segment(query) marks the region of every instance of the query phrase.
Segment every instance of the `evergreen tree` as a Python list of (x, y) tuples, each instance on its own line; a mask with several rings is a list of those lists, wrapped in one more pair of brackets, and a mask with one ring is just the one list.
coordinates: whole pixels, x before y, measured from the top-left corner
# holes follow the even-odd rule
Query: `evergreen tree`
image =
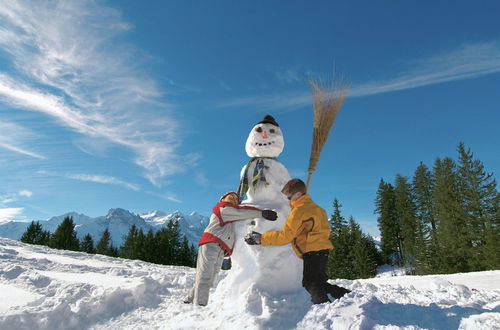
[(451, 158), (447, 157), (442, 160), (437, 157), (434, 167), (434, 176), (435, 184), (433, 192), (433, 196), (436, 216), (439, 225), (437, 229), (437, 237), (439, 244), (439, 260), (437, 268), (438, 272), (444, 273), (465, 272), (470, 271), (469, 263), (470, 255), (470, 245), (469, 230), (467, 222), (467, 215), (464, 211), (460, 193), (459, 182), (456, 165)]
[(182, 241), (180, 246), (179, 255), (179, 259), (177, 264), (183, 266), (187, 266), (192, 267), (193, 265), (193, 257), (188, 240), (185, 235), (182, 235)]
[(355, 279), (373, 277), (377, 271), (377, 265), (382, 264), (382, 258), (375, 245), (372, 238), (364, 234), (352, 216), (351, 216), (347, 225), (343, 227), (337, 235), (331, 235), (334, 247), (329, 256), (327, 267), (327, 275), (331, 278)]
[(434, 185), (432, 173), (425, 164), (420, 163), (415, 172), (412, 183), (413, 193), (415, 200), (418, 238), (416, 241), (417, 252), (416, 250), (416, 272), (419, 274), (427, 274), (436, 268), (436, 262), (438, 258), (437, 225), (437, 220), (435, 216), (433, 198), (433, 187)]
[(92, 236), (90, 234), (86, 234), (82, 240), (80, 249), (83, 253), (84, 252), (91, 254), (95, 254), (94, 243)]
[(415, 266), (416, 242), (418, 240), (423, 240), (423, 238), (416, 236), (420, 234), (417, 230), (416, 209), (412, 194), (412, 189), (406, 177), (396, 174), (396, 183), (394, 192), (395, 202), (395, 209), (396, 215), (401, 227), (401, 233), (399, 237), (399, 245), (401, 249), (403, 257), (403, 263), (411, 266)]
[(181, 240), (180, 239), (179, 218), (175, 218), (177, 219), (172, 220), (171, 219), (167, 225), (166, 232), (167, 247), (168, 245), (167, 254), (167, 258), (172, 265), (179, 265), (179, 261), (180, 255), (179, 257), (180, 246)]
[(76, 231), (74, 229), (75, 226), (73, 222), (72, 217), (65, 217), (62, 223), (58, 227), (54, 233), (51, 237), (48, 245), (53, 248), (60, 249), (75, 251), (79, 251), (80, 243), (77, 237)]
[(129, 231), (125, 240), (121, 248), (121, 252), (120, 256), (123, 258), (130, 259), (138, 259), (137, 246), (137, 240), (138, 232), (137, 228), (135, 224), (131, 224), (133, 225), (129, 228)]
[(111, 243), (109, 250), (109, 254), (108, 255), (112, 257), (119, 257), (120, 253), (118, 248), (114, 247)]
[(403, 259), (401, 241), (402, 241), (401, 232), (401, 226), (397, 217), (395, 205), (395, 194), (394, 187), (390, 184), (381, 179), (377, 193), (376, 202), (375, 200), (376, 208), (375, 213), (379, 213), (378, 221), (378, 225), (381, 235), (381, 245), (382, 255), (384, 262), (394, 264), (401, 264)]
[(99, 241), (96, 246), (96, 253), (98, 254), (110, 256), (114, 256), (114, 257), (118, 256), (117, 250), (112, 244), (109, 230), (106, 228), (103, 233)]
[(340, 233), (341, 230), (347, 226), (347, 223), (345, 219), (341, 214), (340, 210), (342, 206), (336, 197), (333, 202), (333, 212), (330, 219), (331, 233), (332, 237), (337, 237)]
[(458, 170), (459, 186), (464, 208), (467, 218), (471, 251), (469, 262), (472, 270), (497, 269), (500, 265), (500, 237), (499, 214), (500, 203), (499, 202), (499, 194), (496, 188), (496, 181), (493, 177), (493, 173), (486, 173), (484, 166), (481, 161), (473, 158), (473, 153), (461, 142), (457, 148), (459, 155)]
[(171, 243), (169, 239), (169, 235), (167, 227), (164, 227), (157, 231), (155, 237), (156, 237), (157, 247), (159, 252), (159, 256), (158, 263), (168, 265), (172, 265), (173, 263), (171, 250), (172, 248)]
[(143, 230), (141, 229), (139, 229), (136, 240), (136, 258), (140, 260), (146, 260), (147, 253), (146, 252), (145, 236)]
[(42, 225), (38, 222), (32, 221), (25, 231), (20, 239), (21, 242), (30, 244), (39, 245), (47, 245), (50, 237), (50, 232), (43, 230)]
[(145, 237), (143, 250), (144, 248), (144, 261), (155, 263), (160, 263), (160, 255), (161, 251), (158, 251), (158, 245), (156, 240), (155, 235), (152, 229), (149, 229), (148, 232)]
[(377, 272), (377, 260), (376, 256), (372, 255), (373, 249), (368, 248), (370, 243), (374, 242), (366, 237), (362, 232), (359, 226), (351, 216), (349, 222), (349, 230), (352, 237), (352, 240), (354, 243), (353, 247), (350, 252), (352, 256), (352, 271), (354, 274), (355, 278), (367, 278), (375, 276)]
[(333, 213), (330, 222), (331, 227), (330, 238), (334, 248), (330, 253), (327, 265), (327, 273), (330, 278), (351, 278), (353, 275), (351, 267), (352, 267), (352, 263), (350, 251), (352, 242), (349, 241), (350, 238), (348, 226), (344, 218), (341, 213), (341, 203), (336, 199), (334, 199), (333, 206)]

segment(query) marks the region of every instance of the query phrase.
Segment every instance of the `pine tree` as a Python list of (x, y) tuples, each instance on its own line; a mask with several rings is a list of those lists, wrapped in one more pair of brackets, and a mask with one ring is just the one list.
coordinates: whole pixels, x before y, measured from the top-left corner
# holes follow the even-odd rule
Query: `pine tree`
[(170, 264), (174, 265), (178, 265), (179, 263), (180, 238), (179, 221), (179, 216), (175, 220), (170, 220), (167, 225), (166, 236), (168, 247), (167, 253), (167, 257), (170, 262)]
[(330, 253), (327, 265), (327, 275), (331, 278), (355, 279), (356, 275), (353, 271), (354, 254), (351, 252), (354, 247), (354, 241), (350, 231), (350, 226), (345, 226), (332, 241), (334, 248)]
[(178, 265), (192, 267), (193, 265), (193, 257), (191, 253), (191, 251), (188, 240), (185, 235), (182, 235), (182, 242), (180, 246), (179, 256)]
[(382, 258), (375, 245), (372, 238), (364, 234), (352, 216), (351, 216), (347, 225), (343, 227), (337, 235), (333, 236), (334, 249), (330, 252), (327, 268), (327, 273), (330, 278), (337, 278), (350, 279), (367, 278), (376, 275), (378, 265), (382, 264)]
[(395, 206), (396, 216), (400, 224), (401, 228), (400, 242), (399, 243), (403, 257), (403, 262), (411, 266), (415, 266), (416, 242), (418, 240), (422, 240), (422, 237), (417, 237), (420, 233), (417, 232), (417, 228), (416, 209), (412, 194), (412, 189), (406, 177), (396, 174), (396, 184), (394, 193), (395, 201)]
[(461, 198), (456, 165), (452, 158), (447, 157), (442, 160), (437, 157), (434, 167), (434, 176), (435, 184), (433, 194), (436, 218), (439, 224), (437, 231), (437, 237), (439, 244), (439, 253), (440, 259), (437, 267), (437, 271), (443, 273), (465, 272), (470, 271), (469, 263), (470, 255), (470, 247), (469, 230), (467, 220), (467, 215), (464, 210)]
[(142, 260), (154, 263), (160, 263), (160, 258), (159, 254), (162, 252), (158, 250), (158, 245), (156, 240), (155, 235), (152, 229), (149, 229), (148, 232), (145, 237), (144, 244), (144, 250), (145, 258)]
[(82, 240), (80, 249), (83, 253), (84, 252), (91, 254), (95, 254), (94, 243), (92, 236), (90, 234), (86, 234)]
[(459, 185), (465, 211), (468, 220), (469, 236), (471, 249), (469, 262), (472, 270), (497, 269), (500, 265), (500, 237), (499, 214), (500, 203), (499, 202), (499, 194), (496, 188), (496, 181), (493, 177), (493, 173), (486, 173), (484, 166), (480, 160), (474, 159), (473, 153), (461, 142), (457, 148), (459, 155), (458, 169)]
[(336, 197), (333, 202), (333, 212), (330, 219), (331, 233), (332, 237), (337, 237), (340, 233), (341, 230), (347, 226), (347, 223), (345, 219), (341, 214), (340, 210), (342, 206)]
[(425, 164), (420, 163), (415, 172), (412, 183), (413, 193), (415, 200), (418, 238), (416, 241), (417, 252), (416, 250), (416, 272), (419, 274), (430, 274), (436, 267), (436, 263), (438, 259), (437, 224), (437, 220), (435, 216), (433, 198), (433, 187), (434, 185), (432, 173)]
[(137, 246), (137, 240), (138, 232), (137, 228), (135, 224), (132, 224), (132, 226), (130, 226), (129, 231), (125, 240), (120, 250), (121, 252), (120, 256), (123, 258), (130, 259), (138, 259)]
[(117, 249), (113, 247), (111, 243), (111, 239), (109, 231), (107, 227), (102, 234), (102, 235), (99, 241), (96, 246), (96, 253), (98, 254), (110, 256), (117, 256)]
[(397, 217), (395, 205), (395, 194), (394, 187), (390, 184), (381, 179), (377, 193), (376, 202), (376, 208), (375, 213), (379, 213), (378, 221), (378, 225), (381, 235), (381, 245), (382, 255), (384, 262), (394, 264), (401, 264), (403, 259), (401, 241), (402, 241), (401, 232), (401, 226)]
[(39, 245), (47, 245), (50, 237), (50, 232), (43, 230), (42, 225), (38, 222), (32, 221), (25, 231), (20, 239), (21, 242), (30, 244)]
[(73, 222), (72, 217), (65, 217), (62, 223), (58, 227), (54, 233), (51, 237), (48, 245), (53, 248), (60, 249), (75, 251), (79, 251), (80, 243), (77, 237), (77, 233), (74, 229), (75, 226)]
[(146, 260), (147, 256), (146, 249), (145, 241), (145, 237), (144, 233), (142, 229), (139, 229), (136, 240), (136, 258), (140, 260)]
[(354, 242), (353, 248), (351, 249), (352, 259), (352, 268), (355, 278), (367, 278), (372, 277), (376, 275), (377, 269), (377, 261), (375, 256), (371, 255), (372, 250), (369, 248), (369, 244), (374, 242), (368, 239), (362, 232), (359, 226), (351, 216), (349, 223), (349, 230), (352, 237), (352, 241)]
[(352, 262), (350, 252), (351, 246), (349, 240), (350, 236), (348, 227), (344, 217), (341, 215), (341, 203), (336, 199), (334, 199), (333, 206), (334, 210), (330, 222), (331, 227), (330, 240), (335, 248), (330, 252), (327, 267), (327, 273), (330, 278), (351, 278), (353, 275), (351, 267), (352, 267)]

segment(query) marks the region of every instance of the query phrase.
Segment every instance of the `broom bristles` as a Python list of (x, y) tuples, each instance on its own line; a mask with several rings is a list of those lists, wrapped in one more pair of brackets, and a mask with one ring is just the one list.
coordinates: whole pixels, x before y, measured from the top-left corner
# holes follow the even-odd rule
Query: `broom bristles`
[(329, 133), (334, 123), (336, 117), (348, 93), (351, 84), (345, 80), (341, 78), (339, 79), (334, 79), (332, 83), (326, 84), (319, 80), (311, 80), (310, 83), (313, 94), (313, 111), (314, 115), (313, 128), (313, 139), (308, 171), (309, 173), (306, 187), (309, 189), (311, 178), (319, 160), (322, 149), (328, 138)]

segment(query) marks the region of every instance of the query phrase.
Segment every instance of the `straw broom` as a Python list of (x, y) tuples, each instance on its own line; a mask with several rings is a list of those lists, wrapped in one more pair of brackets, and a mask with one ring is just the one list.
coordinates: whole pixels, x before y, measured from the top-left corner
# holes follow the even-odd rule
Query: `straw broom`
[(350, 88), (350, 83), (342, 79), (334, 79), (331, 84), (326, 84), (319, 80), (315, 79), (309, 81), (311, 86), (313, 95), (313, 111), (314, 115), (313, 132), (313, 139), (311, 152), (308, 171), (308, 176), (306, 188), (308, 191), (312, 175), (316, 168), (323, 147), (327, 140), (330, 131), (337, 115)]

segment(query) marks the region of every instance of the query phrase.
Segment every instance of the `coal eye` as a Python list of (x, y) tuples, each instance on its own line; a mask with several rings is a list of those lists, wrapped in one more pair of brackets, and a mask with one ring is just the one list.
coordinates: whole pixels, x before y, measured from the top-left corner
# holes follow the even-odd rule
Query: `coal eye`
[(262, 128), (261, 127), (257, 127), (256, 130), (259, 134), (260, 133), (262, 132)]
[(275, 133), (275, 130), (271, 128), (270, 131), (270, 133)]

